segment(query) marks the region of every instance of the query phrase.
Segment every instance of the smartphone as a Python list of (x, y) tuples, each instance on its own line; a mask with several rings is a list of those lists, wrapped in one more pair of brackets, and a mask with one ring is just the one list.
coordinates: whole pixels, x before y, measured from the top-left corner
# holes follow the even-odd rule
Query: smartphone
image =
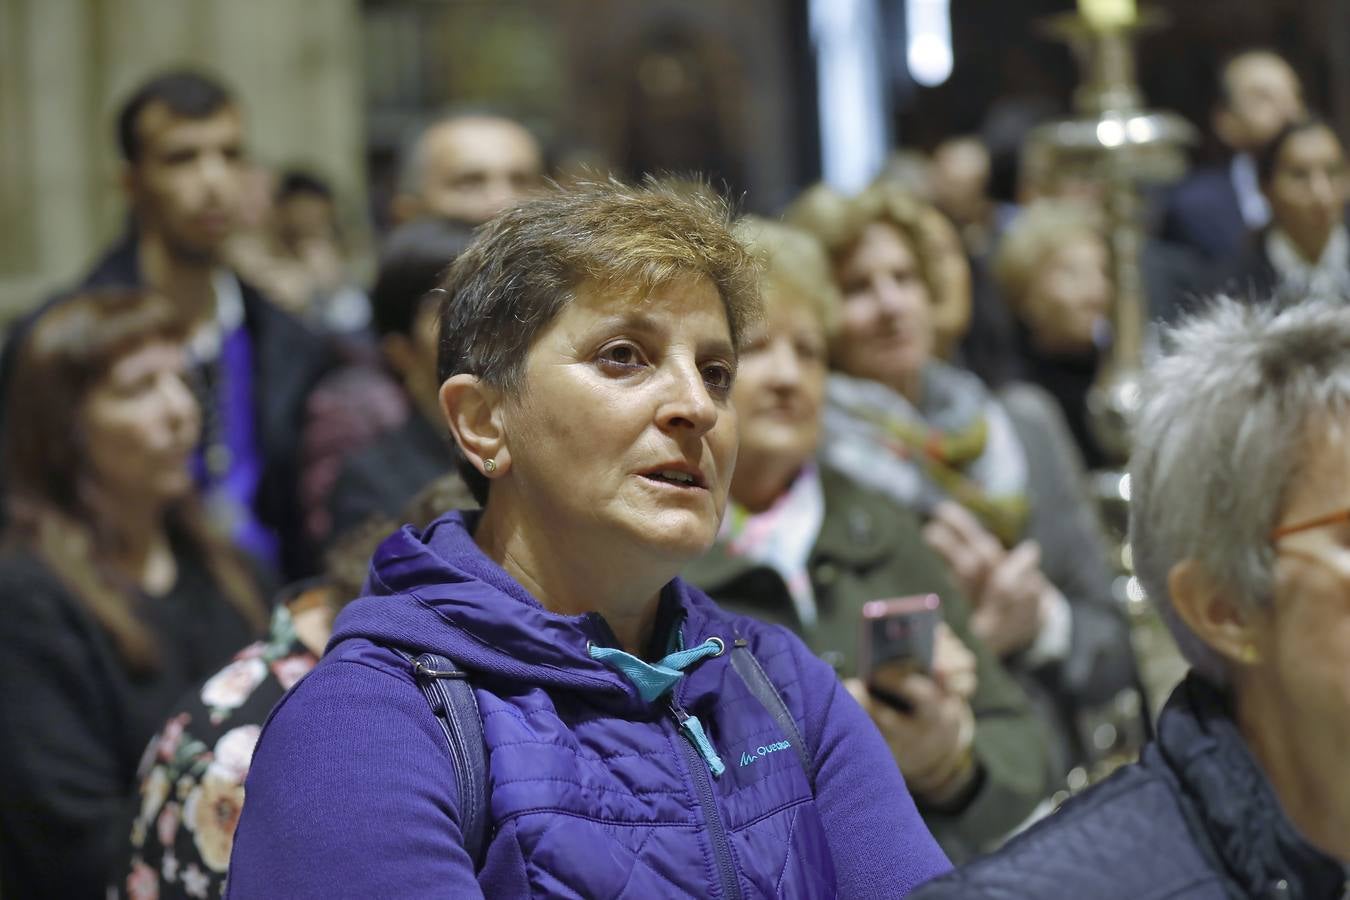
[(925, 674), (932, 672), (937, 626), (941, 619), (941, 601), (936, 593), (868, 601), (861, 607), (858, 660), (858, 677), (868, 685), (873, 694), (903, 710), (907, 707), (902, 698), (875, 689), (871, 684), (873, 674), (883, 668), (895, 668)]

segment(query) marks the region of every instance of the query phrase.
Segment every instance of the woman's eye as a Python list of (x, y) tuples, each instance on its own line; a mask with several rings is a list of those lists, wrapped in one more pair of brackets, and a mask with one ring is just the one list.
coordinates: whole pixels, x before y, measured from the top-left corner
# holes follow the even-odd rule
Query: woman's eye
[(703, 370), (703, 376), (705, 383), (712, 392), (723, 395), (730, 392), (734, 378), (734, 371), (727, 365), (719, 363), (705, 366)]
[(639, 367), (643, 361), (637, 348), (630, 344), (615, 344), (603, 349), (598, 358), (600, 363), (612, 369), (621, 370), (629, 370)]
[(816, 362), (824, 359), (825, 355), (825, 347), (812, 341), (800, 341), (797, 346), (797, 353), (800, 358), (807, 361)]
[(144, 374), (131, 379), (114, 383), (112, 394), (122, 399), (135, 399), (150, 392), (155, 387), (155, 376), (151, 374)]

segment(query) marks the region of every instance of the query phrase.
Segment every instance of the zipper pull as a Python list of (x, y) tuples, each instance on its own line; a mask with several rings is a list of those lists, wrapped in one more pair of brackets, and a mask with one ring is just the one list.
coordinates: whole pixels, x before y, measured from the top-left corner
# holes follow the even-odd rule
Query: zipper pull
[(670, 710), (678, 723), (680, 729), (693, 744), (714, 777), (720, 777), (725, 771), (725, 765), (708, 738), (699, 719), (695, 716), (691, 716), (672, 701), (669, 705)]

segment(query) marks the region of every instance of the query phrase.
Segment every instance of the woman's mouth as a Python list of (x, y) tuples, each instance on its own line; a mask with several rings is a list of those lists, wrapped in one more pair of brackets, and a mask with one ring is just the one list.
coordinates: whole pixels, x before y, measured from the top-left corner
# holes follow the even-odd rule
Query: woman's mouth
[(700, 470), (682, 467), (664, 467), (652, 469), (638, 474), (645, 479), (654, 483), (685, 490), (695, 489), (700, 490), (706, 490), (706, 482)]

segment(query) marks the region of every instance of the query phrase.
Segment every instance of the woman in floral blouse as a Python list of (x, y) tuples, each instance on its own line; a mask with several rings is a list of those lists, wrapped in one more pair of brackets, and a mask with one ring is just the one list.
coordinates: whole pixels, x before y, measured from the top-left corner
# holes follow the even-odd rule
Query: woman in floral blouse
[(244, 781), (261, 727), (275, 702), (315, 665), (334, 614), (328, 600), (331, 589), (323, 583), (300, 587), (275, 611), (268, 636), (248, 646), (183, 702), (148, 748), (141, 764), (141, 803), (131, 827), (131, 858), (124, 885), (127, 895), (134, 900), (172, 896), (203, 898), (222, 897), (235, 826), (244, 800)]

